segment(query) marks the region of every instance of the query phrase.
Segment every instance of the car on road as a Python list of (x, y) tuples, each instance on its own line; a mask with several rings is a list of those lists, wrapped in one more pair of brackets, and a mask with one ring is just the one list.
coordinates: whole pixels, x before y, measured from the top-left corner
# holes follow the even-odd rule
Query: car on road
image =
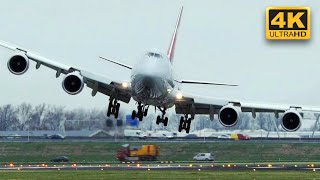
[(229, 134), (223, 134), (225, 135), (220, 135), (216, 137), (219, 139), (231, 139), (231, 135)]
[(21, 135), (17, 134), (10, 134), (5, 137), (8, 139), (20, 139), (21, 137)]
[(69, 162), (69, 158), (65, 156), (59, 156), (57, 157), (56, 157), (50, 160), (52, 162)]
[(59, 134), (53, 134), (55, 135), (51, 135), (50, 138), (53, 139), (64, 139), (65, 137)]
[(199, 153), (193, 157), (193, 160), (196, 161), (214, 161), (214, 158), (211, 153)]

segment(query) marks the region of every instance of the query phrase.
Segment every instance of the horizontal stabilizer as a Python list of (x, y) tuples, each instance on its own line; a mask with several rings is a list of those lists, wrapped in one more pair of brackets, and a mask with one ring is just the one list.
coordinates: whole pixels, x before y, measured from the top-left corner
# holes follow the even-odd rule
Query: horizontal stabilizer
[(111, 60), (107, 58), (99, 56), (101, 57), (98, 57), (102, 59), (110, 62), (118, 65), (129, 69), (132, 69), (132, 67), (128, 65), (118, 62)]
[(176, 81), (183, 84), (197, 84), (206, 85), (210, 85), (225, 86), (239, 86), (234, 84), (218, 83), (210, 82), (194, 81), (183, 80), (181, 81)]

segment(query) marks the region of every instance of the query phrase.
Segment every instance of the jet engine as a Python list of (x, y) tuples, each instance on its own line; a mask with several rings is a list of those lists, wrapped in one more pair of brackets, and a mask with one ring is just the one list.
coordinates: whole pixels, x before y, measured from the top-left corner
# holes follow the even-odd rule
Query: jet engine
[(29, 61), (28, 57), (24, 54), (20, 53), (21, 54), (17, 53), (10, 57), (10, 58), (7, 63), (7, 66), (10, 72), (16, 75), (21, 75), (25, 73), (28, 70), (29, 66)]
[(299, 129), (301, 125), (301, 123), (302, 117), (300, 113), (295, 110), (291, 109), (284, 112), (281, 122), (281, 126), (282, 126), (284, 130), (289, 131), (295, 131)]
[(219, 113), (219, 120), (222, 125), (226, 127), (231, 127), (235, 125), (236, 125), (240, 116), (241, 111), (240, 107), (237, 107), (233, 105), (229, 104), (221, 108), (220, 112)]
[(72, 72), (72, 73), (67, 74), (64, 78), (62, 82), (62, 86), (65, 92), (66, 92), (71, 95), (75, 95), (81, 92), (84, 86), (84, 82), (83, 78), (80, 74), (76, 72)]

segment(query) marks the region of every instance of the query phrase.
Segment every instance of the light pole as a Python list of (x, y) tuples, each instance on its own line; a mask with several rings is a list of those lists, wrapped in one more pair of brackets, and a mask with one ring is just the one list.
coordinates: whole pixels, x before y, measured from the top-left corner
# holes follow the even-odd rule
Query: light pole
[(30, 116), (28, 128), (28, 130), (27, 134), (28, 132), (27, 137), (29, 143), (30, 141), (30, 124), (32, 120), (32, 118)]

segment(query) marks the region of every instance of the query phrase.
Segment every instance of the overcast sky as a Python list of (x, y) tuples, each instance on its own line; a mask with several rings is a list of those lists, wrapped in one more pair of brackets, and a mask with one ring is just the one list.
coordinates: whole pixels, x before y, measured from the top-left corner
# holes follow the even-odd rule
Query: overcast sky
[[(273, 0), (248, 0), (244, 1), (232, 0), (187, 0), (183, 1), (163, 0), (58, 0), (30, 0), (26, 1), (16, 0), (1, 0), (0, 11), (0, 39), (17, 44), (54, 60), (86, 69), (109, 77), (115, 80), (128, 80), (131, 72), (121, 67), (99, 60), (97, 56), (103, 56), (118, 60), (130, 65), (134, 65), (138, 57), (147, 50), (156, 48), (166, 53), (181, 4), (185, 7), (180, 28), (174, 62), (176, 73), (182, 79), (222, 82), (239, 84), (239, 87), (222, 87), (193, 85), (183, 86), (184, 91), (195, 92), (199, 95), (211, 96), (231, 99), (237, 99), (268, 103), (297, 104), (320, 106), (320, 78), (319, 74), (320, 66), (320, 39), (319, 35), (320, 29), (319, 21), (320, 1), (316, 0), (297, 0), (293, 1)], [(61, 86), (62, 77), (55, 79), (55, 72), (45, 67), (35, 70), (35, 63), (31, 63), (31, 67), (27, 73), (21, 76), (11, 75), (5, 66), (10, 54), (8, 50), (0, 48), (0, 77), (1, 90), (0, 99), (0, 105), (11, 103), (18, 104), (24, 102), (38, 104), (43, 102), (71, 107), (107, 107), (108, 97), (100, 94), (92, 98), (90, 89), (86, 88), (80, 95), (71, 96), (64, 92)], [(311, 40), (304, 42), (291, 41), (287, 42), (270, 42), (265, 39), (265, 8), (271, 5), (305, 5), (311, 7), (312, 15), (312, 31)]]

